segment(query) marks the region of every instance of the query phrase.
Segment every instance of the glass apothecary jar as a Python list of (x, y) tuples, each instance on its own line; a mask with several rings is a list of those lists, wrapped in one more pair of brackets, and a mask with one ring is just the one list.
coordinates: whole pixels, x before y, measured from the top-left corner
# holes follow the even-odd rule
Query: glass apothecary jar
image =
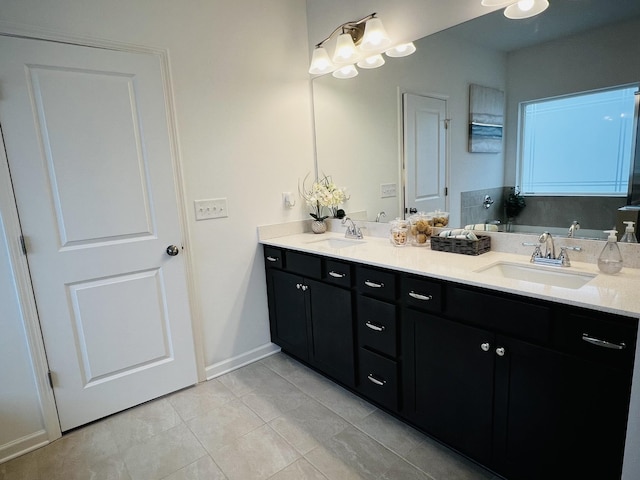
[(433, 219), (430, 215), (420, 212), (409, 217), (410, 227), (410, 244), (413, 246), (423, 247), (429, 245), (429, 241), (432, 234)]
[(432, 226), (439, 227), (444, 227), (448, 226), (449, 220), (449, 212), (445, 212), (437, 210), (426, 214), (433, 218), (433, 222)]
[(407, 245), (409, 240), (409, 222), (403, 219), (397, 218), (390, 222), (390, 241), (394, 246), (398, 247), (402, 247)]

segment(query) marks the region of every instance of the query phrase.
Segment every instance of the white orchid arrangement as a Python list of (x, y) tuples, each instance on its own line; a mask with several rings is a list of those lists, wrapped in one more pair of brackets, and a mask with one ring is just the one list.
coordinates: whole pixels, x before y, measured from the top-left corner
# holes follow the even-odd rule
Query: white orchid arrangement
[(305, 199), (306, 204), (313, 210), (309, 215), (316, 220), (321, 221), (329, 217), (329, 215), (323, 215), (323, 209), (328, 208), (332, 216), (340, 218), (340, 205), (349, 199), (348, 195), (345, 188), (339, 187), (333, 182), (330, 176), (325, 176), (313, 183), (309, 189), (306, 188), (305, 184), (309, 175), (308, 173), (303, 182), (303, 187), (299, 191), (301, 197)]

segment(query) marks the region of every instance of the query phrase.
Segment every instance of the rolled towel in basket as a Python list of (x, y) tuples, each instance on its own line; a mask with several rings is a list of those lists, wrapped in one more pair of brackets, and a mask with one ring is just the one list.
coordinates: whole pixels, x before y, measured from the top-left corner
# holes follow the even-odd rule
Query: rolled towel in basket
[(455, 229), (451, 230), (445, 230), (439, 233), (439, 237), (452, 238), (465, 239), (477, 241), (478, 238), (473, 231), (465, 229)]
[(497, 232), (499, 230), (497, 225), (493, 224), (471, 224), (466, 226), (463, 228), (467, 230), (486, 231), (495, 231)]

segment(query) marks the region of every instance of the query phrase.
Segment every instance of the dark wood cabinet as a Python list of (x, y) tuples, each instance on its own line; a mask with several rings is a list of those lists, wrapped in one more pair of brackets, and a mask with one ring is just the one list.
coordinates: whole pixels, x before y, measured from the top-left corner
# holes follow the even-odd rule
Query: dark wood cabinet
[(509, 480), (537, 480), (541, 478), (596, 478), (619, 479), (621, 474), (638, 324), (637, 319), (364, 265), (264, 246), (272, 340), (285, 351), (301, 359), (386, 410)]
[[(635, 345), (635, 320), (549, 304), (452, 285), (445, 285), (443, 314), (438, 315), (406, 306), (403, 313), (402, 349), (404, 353), (403, 381), (409, 419), (425, 431), (464, 454), (511, 480), (534, 480), (542, 478), (620, 478), (628, 412), (633, 361), (626, 349), (627, 344)], [(600, 335), (597, 340), (624, 347), (619, 349), (595, 345), (582, 339), (584, 327)]]
[(495, 356), (494, 335), (488, 331), (450, 321), (431, 314), (406, 309), (403, 321), (403, 348), (406, 362), (403, 366), (405, 393), (409, 415), (416, 425), (451, 446), (481, 463), (488, 465), (491, 458), (491, 446), (493, 426), (493, 379)]
[[(355, 387), (355, 370), (352, 293), (350, 289), (337, 286), (333, 284), (349, 282), (351, 267), (347, 264), (341, 265), (342, 269), (337, 269), (335, 264), (328, 272), (333, 274), (329, 282), (322, 282), (324, 267), (320, 257), (294, 252), (269, 250), (265, 255), (271, 336), (273, 342), (292, 355), (312, 365), (346, 386)], [(283, 260), (278, 262), (268, 261), (267, 256)]]
[(308, 297), (302, 289), (305, 284), (304, 277), (279, 270), (272, 269), (268, 272), (270, 315), (270, 325), (272, 341), (285, 350), (305, 361), (309, 361), (309, 346), (308, 337), (310, 332), (308, 318)]

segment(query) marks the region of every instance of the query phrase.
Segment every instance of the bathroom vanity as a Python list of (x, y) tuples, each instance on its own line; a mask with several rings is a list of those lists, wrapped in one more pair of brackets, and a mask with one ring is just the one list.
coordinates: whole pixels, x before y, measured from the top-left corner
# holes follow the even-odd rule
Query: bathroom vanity
[[(271, 338), (284, 351), (376, 405), (509, 480), (549, 478), (621, 478), (638, 324), (638, 302), (623, 284), (640, 280), (638, 269), (626, 269), (619, 277), (598, 275), (580, 288), (565, 288), (483, 275), (483, 268), (498, 261), (527, 263), (527, 256), (495, 252), (473, 257), (413, 247), (395, 248), (384, 238), (367, 237), (362, 243), (341, 241), (339, 234), (328, 234), (321, 239), (305, 233), (262, 240), (265, 261)], [(596, 274), (595, 265), (581, 264), (573, 268), (584, 273)]]

